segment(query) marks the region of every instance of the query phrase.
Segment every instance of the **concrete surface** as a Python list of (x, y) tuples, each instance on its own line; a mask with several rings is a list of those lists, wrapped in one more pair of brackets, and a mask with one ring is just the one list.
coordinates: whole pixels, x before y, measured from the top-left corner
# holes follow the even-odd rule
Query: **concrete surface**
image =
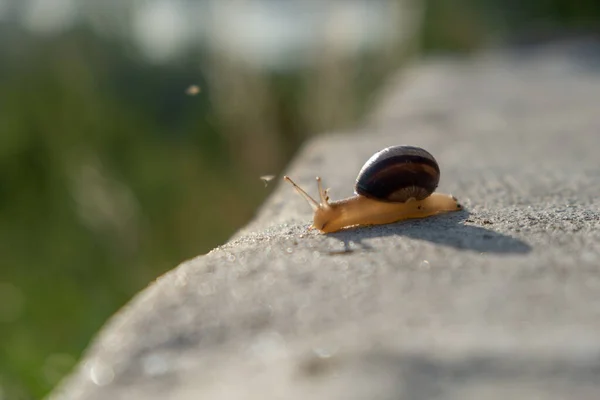
[(148, 287), (106, 325), (75, 373), (53, 394), (52, 399), (174, 399), (178, 400), (205, 399), (599, 399), (600, 391), (600, 53), (587, 47), (557, 46), (518, 53), (493, 52), (470, 59), (433, 59), (416, 65), (393, 79), (367, 124), (353, 132), (327, 135), (307, 144), (286, 172), (312, 193), (316, 193), (315, 176), (320, 174), (334, 199), (351, 195), (356, 172), (372, 153), (388, 145), (401, 143), (423, 146), (435, 155), (443, 170), (439, 190), (461, 198), (468, 211), (422, 220), (323, 235), (307, 231), (311, 216), (309, 207), (284, 181), (259, 210), (256, 219), (221, 247), (180, 265)]

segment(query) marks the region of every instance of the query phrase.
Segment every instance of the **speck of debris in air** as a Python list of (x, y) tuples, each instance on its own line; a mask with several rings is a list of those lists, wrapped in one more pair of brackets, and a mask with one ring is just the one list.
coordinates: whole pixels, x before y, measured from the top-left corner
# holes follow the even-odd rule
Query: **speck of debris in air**
[(192, 96), (197, 95), (201, 90), (199, 86), (195, 85), (190, 85), (186, 90), (186, 94)]
[(264, 175), (259, 178), (264, 182), (265, 186), (266, 187), (270, 181), (274, 179), (275, 175)]

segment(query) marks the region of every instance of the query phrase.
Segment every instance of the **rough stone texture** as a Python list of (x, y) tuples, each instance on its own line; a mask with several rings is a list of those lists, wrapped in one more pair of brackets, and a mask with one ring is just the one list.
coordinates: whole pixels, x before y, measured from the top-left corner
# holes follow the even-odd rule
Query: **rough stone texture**
[(422, 220), (353, 230), (327, 235), (307, 230), (312, 215), (306, 203), (283, 181), (260, 210), (256, 219), (222, 246), (183, 264), (154, 282), (107, 324), (74, 374), (54, 394), (53, 399), (333, 399), (599, 399), (600, 389), (600, 58), (592, 46), (557, 45), (512, 53), (496, 51), (468, 59), (435, 59), (410, 67), (389, 84), (389, 90), (367, 124), (354, 132), (323, 136), (307, 144), (286, 172), (315, 194), (314, 175), (321, 174), (334, 199), (351, 195), (356, 172), (370, 155), (384, 146), (401, 143), (423, 146), (435, 154), (443, 169), (439, 190), (459, 196), (468, 211)]

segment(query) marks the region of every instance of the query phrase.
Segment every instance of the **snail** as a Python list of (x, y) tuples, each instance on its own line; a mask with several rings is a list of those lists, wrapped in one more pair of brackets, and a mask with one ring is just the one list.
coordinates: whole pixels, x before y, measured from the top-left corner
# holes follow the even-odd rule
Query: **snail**
[(329, 189), (323, 190), (320, 177), (316, 177), (320, 202), (319, 203), (287, 176), (283, 176), (310, 205), (314, 212), (312, 228), (328, 233), (351, 227), (387, 224), (409, 219), (422, 218), (463, 209), (457, 199), (452, 195), (434, 192), (438, 185), (440, 176), (440, 168), (434, 157), (427, 151), (421, 148), (412, 146), (390, 146), (376, 153), (363, 165), (356, 179), (355, 186), (355, 194), (351, 197), (331, 202), (328, 193)]

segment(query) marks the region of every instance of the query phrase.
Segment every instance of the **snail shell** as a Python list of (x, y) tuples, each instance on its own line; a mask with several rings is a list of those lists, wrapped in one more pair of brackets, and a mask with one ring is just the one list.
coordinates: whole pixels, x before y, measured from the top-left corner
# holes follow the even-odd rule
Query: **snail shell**
[(440, 179), (440, 168), (434, 157), (424, 149), (412, 146), (391, 146), (376, 153), (364, 164), (357, 177), (355, 185), (355, 192), (366, 197), (386, 202), (405, 202), (411, 198), (421, 200), (431, 195), (437, 187)]

